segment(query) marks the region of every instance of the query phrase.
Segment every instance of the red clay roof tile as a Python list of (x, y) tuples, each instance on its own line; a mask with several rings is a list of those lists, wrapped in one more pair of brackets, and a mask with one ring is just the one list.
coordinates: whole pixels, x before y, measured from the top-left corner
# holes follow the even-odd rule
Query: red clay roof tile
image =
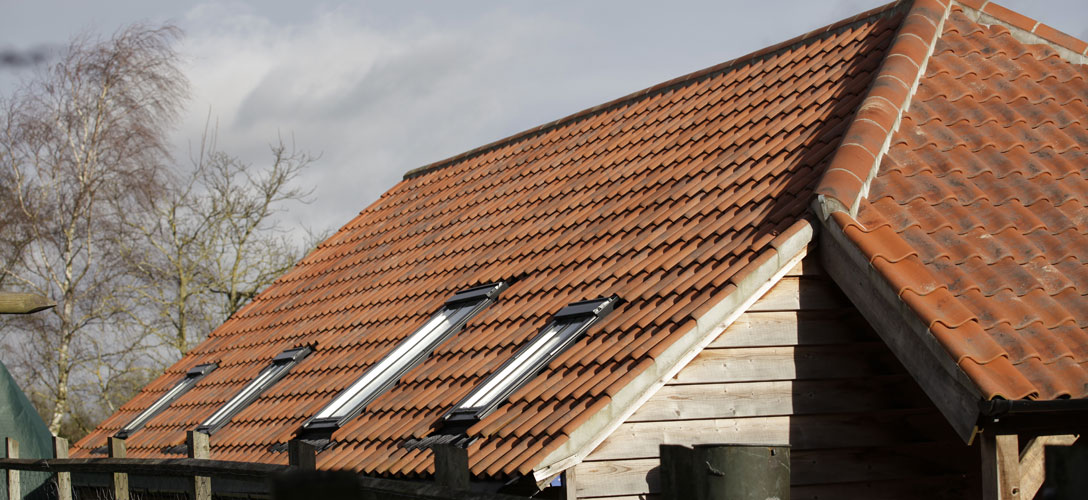
[(451, 294), (472, 284), (522, 277), (435, 353), (333, 435), (335, 445), (319, 454), (319, 465), (391, 475), (419, 475), (431, 470), (430, 451), (401, 448), (403, 440), (427, 436), (441, 416), (542, 327), (553, 313), (570, 302), (616, 293), (626, 301), (500, 408), (469, 430), (481, 439), (469, 448), (473, 474), (497, 477), (527, 472), (644, 370), (708, 308), (738, 290), (734, 282), (772, 256), (787, 234), (797, 234), (816, 184), (894, 36), (904, 10), (887, 7), (759, 53), (652, 88), (413, 172), (342, 228), (81, 443), (74, 454), (81, 457), (167, 389), (189, 365), (216, 358), (223, 365), (127, 441), (130, 457), (163, 456), (163, 446), (181, 443), (185, 431), (211, 412), (285, 346), (317, 342), (316, 351), (211, 439), (213, 458), (285, 462), (286, 455), (269, 451), (428, 318)]
[[(1088, 232), (1084, 222), (1088, 215), (1088, 162), (1088, 128), (1083, 117), (1088, 90), (1083, 61), (1066, 61), (1048, 45), (1026, 45), (1013, 36), (1008, 27), (979, 25), (953, 6), (926, 66), (926, 70), (869, 188), (869, 196), (859, 204), (856, 222), (847, 214), (836, 216), (844, 230), (911, 308), (930, 324), (931, 331), (988, 398), (1088, 398), (1088, 333), (1085, 328), (1088, 305)], [(1030, 31), (1042, 25), (990, 2), (983, 11), (1016, 28)], [(910, 255), (907, 260), (925, 268), (896, 265), (880, 258), (884, 253)], [(1082, 41), (1047, 38), (1065, 47), (1082, 47)]]
[(968, 5), (1074, 51), (1083, 43), (990, 3), (917, 0), (909, 5), (884, 7), (735, 61), (677, 79), (412, 172), (325, 242), (79, 444), (73, 456), (82, 456), (171, 387), (189, 365), (216, 360), (222, 366), (128, 440), (131, 457), (161, 456), (283, 348), (317, 342), (314, 353), (212, 438), (213, 458), (284, 463), (286, 456), (269, 448), (291, 437), (300, 425), (421, 323), (451, 294), (473, 284), (520, 277), (499, 299), (334, 435), (335, 445), (319, 454), (319, 466), (414, 477), (431, 472), (431, 452), (401, 447), (405, 439), (429, 436), (440, 416), (535, 334), (555, 311), (573, 301), (616, 293), (627, 301), (491, 415), (471, 427), (470, 466), (476, 476), (503, 477), (531, 471), (716, 304), (735, 293), (753, 269), (774, 258), (783, 242), (809, 225), (803, 219), (813, 193), (837, 200), (856, 215), (833, 210), (833, 218), (988, 398), (1088, 397), (1088, 131), (1088, 69), (1065, 61), (1048, 45), (1023, 45), (1006, 27), (972, 22), (958, 5)]

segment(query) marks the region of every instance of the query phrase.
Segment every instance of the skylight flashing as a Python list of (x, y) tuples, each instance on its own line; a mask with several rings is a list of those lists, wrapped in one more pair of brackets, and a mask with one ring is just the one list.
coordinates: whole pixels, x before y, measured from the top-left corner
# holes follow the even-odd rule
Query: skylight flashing
[(235, 415), (250, 405), (266, 390), (281, 379), (296, 365), (304, 359), (314, 350), (310, 347), (306, 346), (286, 350), (275, 356), (270, 365), (266, 367), (249, 383), (223, 406), (197, 427), (197, 431), (210, 435), (230, 422)]
[(443, 308), (437, 312), (421, 327), (406, 338), (384, 357), (365, 371), (358, 379), (303, 425), (303, 434), (329, 434), (360, 413), (375, 399), (392, 387), (406, 373), (429, 357), (437, 347), (463, 328), (467, 321), (493, 302), (501, 292), (509, 286), (506, 282), (496, 282), (469, 288), (458, 292), (445, 302)]
[(141, 428), (152, 418), (166, 408), (182, 395), (193, 387), (200, 380), (209, 373), (217, 368), (217, 363), (207, 363), (194, 366), (186, 373), (185, 377), (180, 380), (170, 390), (118, 431), (114, 436), (121, 439), (125, 439)]
[(620, 299), (614, 296), (572, 303), (557, 312), (540, 333), (489, 376), (443, 417), (443, 425), (452, 428), (456, 432), (467, 428), (492, 412), (518, 390), (531, 380), (599, 320), (611, 312)]

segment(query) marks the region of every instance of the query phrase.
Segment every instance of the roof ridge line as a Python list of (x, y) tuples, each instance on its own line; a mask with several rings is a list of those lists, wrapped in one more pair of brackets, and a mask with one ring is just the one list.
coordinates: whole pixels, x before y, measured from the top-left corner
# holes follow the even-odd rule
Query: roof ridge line
[(1049, 46), (1070, 62), (1081, 64), (1088, 64), (1088, 43), (1076, 37), (989, 0), (953, 0), (974, 22), (989, 26), (995, 24), (1003, 26), (1009, 29), (1013, 37), (1026, 44), (1043, 44)]
[(813, 38), (824, 36), (875, 17), (896, 11), (910, 0), (898, 0), (813, 30), (784, 41), (709, 67), (686, 74), (592, 107), (584, 109), (553, 121), (519, 132), (456, 155), (409, 170), (403, 176), (404, 181), (445, 167), (456, 162), (479, 155), (505, 145), (517, 142), (593, 115), (612, 108), (681, 86), (687, 83), (717, 73), (723, 73), (740, 65), (773, 55)]
[(867, 196), (870, 185), (879, 170), (882, 158), (890, 146), (891, 138), (898, 128), (904, 112), (908, 109), (951, 10), (952, 0), (913, 0), (890, 47), (885, 54), (882, 65), (873, 78), (868, 94), (861, 104), (817, 187), (814, 207), (820, 219), (826, 219), (832, 212), (843, 211), (855, 218), (861, 199)]

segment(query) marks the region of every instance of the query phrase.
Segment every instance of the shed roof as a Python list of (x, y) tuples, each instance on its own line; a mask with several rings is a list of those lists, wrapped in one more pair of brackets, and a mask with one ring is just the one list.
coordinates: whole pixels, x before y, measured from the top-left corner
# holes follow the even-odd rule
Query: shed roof
[(924, 68), (896, 129), (889, 134), (881, 130), (860, 133), (857, 144), (889, 142), (872, 175), (867, 195), (856, 198), (854, 216), (842, 218), (846, 235), (863, 252), (980, 390), (984, 398), (1047, 400), (1088, 397), (1088, 120), (1088, 72), (1085, 43), (991, 3), (954, 4), (944, 17), (930, 56), (919, 62)]
[[(615, 294), (625, 301), (499, 409), (471, 428), (470, 467), (475, 476), (497, 478), (529, 473), (589, 446), (614, 421), (685, 362), (685, 355), (764, 290), (812, 238), (808, 209), (817, 193), (846, 233), (921, 316), (953, 357), (988, 397), (1084, 396), (1085, 313), (1088, 208), (1082, 187), (1085, 178), (1084, 69), (1052, 54), (1055, 43), (1074, 43), (1039, 27), (1030, 45), (977, 21), (978, 9), (936, 0), (894, 3), (733, 61), (674, 80), (411, 172), (76, 446), (83, 457), (166, 391), (192, 366), (213, 361), (221, 366), (127, 440), (132, 457), (162, 457), (285, 349), (308, 343), (316, 351), (211, 438), (212, 458), (284, 463), (286, 456), (271, 447), (292, 438), (303, 423), (422, 323), (459, 289), (516, 277), (508, 291), (333, 436), (334, 443), (318, 457), (318, 466), (409, 476), (431, 471), (430, 451), (405, 448), (404, 441), (429, 435), (442, 415), (537, 332), (551, 315), (570, 302)], [(1012, 316), (1012, 305), (1060, 305), (1039, 322)], [(955, 214), (939, 207), (943, 202), (973, 211), (978, 222), (941, 222)], [(1040, 258), (1010, 252), (1025, 240), (1038, 239)], [(1027, 155), (1029, 162), (999, 161), (994, 152)], [(1072, 274), (1064, 280), (1045, 271), (1045, 265)], [(981, 192), (958, 199), (965, 188)], [(986, 146), (989, 135), (1005, 142)], [(1020, 274), (1004, 274), (1011, 262)], [(1032, 224), (1021, 224), (1037, 208)]]

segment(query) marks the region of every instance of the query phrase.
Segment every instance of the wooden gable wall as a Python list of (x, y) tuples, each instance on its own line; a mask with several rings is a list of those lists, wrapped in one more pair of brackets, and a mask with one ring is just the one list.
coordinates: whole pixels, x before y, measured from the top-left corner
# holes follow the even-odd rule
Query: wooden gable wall
[(822, 498), (954, 498), (977, 497), (978, 452), (962, 443), (930, 401), (832, 281), (819, 269), (816, 255), (810, 255), (794, 269), (575, 468), (574, 481), (578, 498), (641, 499), (658, 497), (659, 444), (741, 443), (756, 444), (791, 444), (791, 496), (795, 499)]

